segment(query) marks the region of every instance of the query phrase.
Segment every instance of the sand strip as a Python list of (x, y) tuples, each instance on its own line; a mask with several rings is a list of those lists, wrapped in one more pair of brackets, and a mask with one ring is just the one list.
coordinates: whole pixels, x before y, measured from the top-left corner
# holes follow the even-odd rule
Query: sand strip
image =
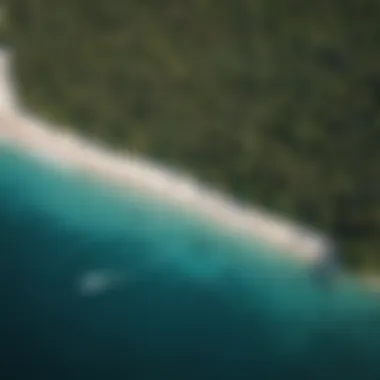
[(216, 191), (203, 187), (194, 180), (127, 153), (118, 154), (69, 132), (65, 132), (64, 128), (52, 125), (39, 120), (23, 111), (19, 106), (15, 96), (10, 73), (11, 56), (8, 52), (0, 50), (0, 144), (13, 145), (21, 148), (26, 152), (60, 165), (64, 168), (73, 169), (117, 185), (137, 189), (153, 197), (160, 197), (217, 223), (241, 232), (247, 236), (264, 241), (282, 251), (289, 252), (290, 256), (309, 262), (316, 260), (328, 250), (329, 242), (323, 235), (302, 226), (266, 212), (258, 207), (246, 207)]

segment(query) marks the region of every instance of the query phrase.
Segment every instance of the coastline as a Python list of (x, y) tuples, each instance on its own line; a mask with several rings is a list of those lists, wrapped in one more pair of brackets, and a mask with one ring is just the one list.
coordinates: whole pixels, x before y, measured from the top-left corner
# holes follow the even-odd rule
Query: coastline
[(65, 169), (73, 170), (83, 175), (98, 179), (116, 187), (134, 189), (145, 195), (164, 201), (210, 221), (215, 225), (224, 226), (235, 232), (241, 233), (244, 237), (258, 239), (275, 248), (289, 253), (289, 257), (309, 264), (320, 258), (328, 249), (330, 244), (327, 238), (315, 231), (272, 214), (252, 205), (246, 207), (231, 198), (214, 190), (205, 188), (194, 179), (159, 166), (126, 152), (121, 154), (109, 150), (64, 129), (44, 122), (25, 112), (19, 106), (15, 96), (10, 72), (11, 54), (0, 49), (0, 143), (20, 148), (26, 153)]

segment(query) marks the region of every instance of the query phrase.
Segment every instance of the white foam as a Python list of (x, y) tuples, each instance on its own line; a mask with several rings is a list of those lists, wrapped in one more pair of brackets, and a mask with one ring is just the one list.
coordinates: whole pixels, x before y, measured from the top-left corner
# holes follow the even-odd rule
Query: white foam
[(188, 211), (200, 214), (216, 223), (224, 225), (241, 232), (246, 236), (261, 239), (283, 251), (287, 251), (295, 257), (310, 262), (320, 257), (327, 250), (327, 240), (323, 235), (279, 217), (265, 212), (258, 207), (244, 207), (228, 197), (199, 185), (196, 180), (170, 171), (126, 152), (122, 154), (110, 151), (65, 130), (39, 120), (21, 109), (14, 94), (10, 72), (11, 54), (0, 50), (0, 101), (3, 105), (0, 109), (0, 143), (12, 144), (21, 147), (27, 152), (54, 162), (65, 168), (74, 169), (118, 185), (137, 189), (151, 196), (164, 198), (174, 204), (180, 205)]
[(116, 288), (118, 285), (122, 284), (123, 280), (120, 276), (116, 274), (106, 270), (95, 270), (93, 271), (89, 271), (85, 273), (80, 277), (77, 285), (80, 295), (88, 297), (98, 296)]

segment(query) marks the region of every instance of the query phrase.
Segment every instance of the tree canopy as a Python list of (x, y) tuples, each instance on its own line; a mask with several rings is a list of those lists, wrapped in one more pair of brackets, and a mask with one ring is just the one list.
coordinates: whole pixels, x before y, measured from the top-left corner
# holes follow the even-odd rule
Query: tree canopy
[(64, 0), (9, 0), (4, 2), (7, 18), (6, 37), (16, 53), (15, 73), (24, 104), (37, 112), (70, 125), (81, 133), (95, 136), (120, 149), (128, 148), (183, 169), (210, 183), (245, 200), (260, 203), (273, 210), (321, 228), (335, 237), (339, 243), (346, 263), (357, 266), (380, 265), (380, 50), (380, 2), (376, 0), (322, 0), (311, 2), (296, 0), (277, 1), (273, 0), (130, 0)]

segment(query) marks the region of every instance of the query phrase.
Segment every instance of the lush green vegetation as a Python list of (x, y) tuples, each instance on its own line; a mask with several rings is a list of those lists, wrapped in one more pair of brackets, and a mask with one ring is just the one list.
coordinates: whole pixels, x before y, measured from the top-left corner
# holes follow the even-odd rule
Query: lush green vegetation
[(261, 203), (274, 210), (290, 215), (328, 231), (340, 242), (345, 260), (352, 265), (380, 265), (380, 22), (380, 2), (376, 0), (320, 0), (313, 2), (297, 0), (159, 0), (61, 0), (7, 0), (5, 4), (7, 12), (7, 36), (17, 53), (16, 74), (25, 103), (44, 115), (72, 125), (83, 133), (94, 135), (120, 148), (134, 149), (165, 162), (182, 168), (244, 199)]

